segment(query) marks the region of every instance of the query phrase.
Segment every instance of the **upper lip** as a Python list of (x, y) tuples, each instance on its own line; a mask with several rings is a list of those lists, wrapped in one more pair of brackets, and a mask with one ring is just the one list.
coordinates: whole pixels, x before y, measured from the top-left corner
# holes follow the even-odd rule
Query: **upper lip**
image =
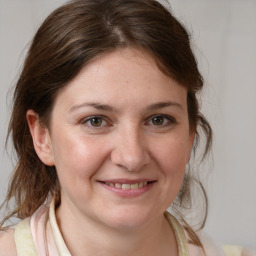
[(151, 179), (138, 179), (134, 180), (133, 178), (133, 180), (129, 179), (124, 179), (120, 178), (122, 179), (118, 178), (120, 179), (113, 179), (99, 180), (99, 182), (109, 183), (113, 183), (128, 184), (134, 184), (142, 182), (153, 182), (157, 180)]

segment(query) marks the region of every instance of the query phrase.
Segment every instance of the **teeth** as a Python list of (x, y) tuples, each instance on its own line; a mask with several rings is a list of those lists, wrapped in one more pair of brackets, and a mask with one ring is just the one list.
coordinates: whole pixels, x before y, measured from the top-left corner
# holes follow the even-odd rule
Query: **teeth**
[(118, 183), (115, 183), (115, 187), (118, 188), (122, 188), (122, 184)]
[(127, 189), (131, 189), (131, 185), (129, 184), (122, 184), (122, 189), (129, 190)]
[(133, 184), (132, 183), (130, 187), (132, 188), (130, 189), (138, 189), (139, 188), (139, 184), (137, 183)]
[(142, 188), (144, 186), (144, 182), (140, 182), (139, 184), (139, 188)]
[(145, 181), (146, 182), (142, 182), (131, 184), (126, 184), (116, 183), (112, 183), (106, 182), (105, 184), (108, 186), (117, 188), (125, 190), (136, 189), (138, 189), (144, 187), (149, 183)]

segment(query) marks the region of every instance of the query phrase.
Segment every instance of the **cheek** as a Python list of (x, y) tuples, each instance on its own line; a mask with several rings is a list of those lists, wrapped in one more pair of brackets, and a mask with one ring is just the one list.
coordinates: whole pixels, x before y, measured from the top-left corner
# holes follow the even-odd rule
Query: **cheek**
[(181, 185), (182, 182), (184, 177), (185, 170), (187, 162), (189, 150), (188, 141), (186, 140), (181, 140), (175, 137), (171, 138), (169, 138), (165, 140), (162, 144), (158, 143), (154, 150), (155, 154), (155, 158), (157, 159), (157, 162), (163, 174), (167, 179), (168, 182), (177, 183), (177, 186)]
[(165, 139), (164, 143), (159, 143), (155, 148), (155, 158), (157, 162), (159, 169), (162, 173), (161, 192), (161, 203), (163, 206), (163, 210), (169, 207), (175, 199), (181, 188), (184, 178), (186, 166), (187, 143), (185, 143), (185, 140), (178, 139), (174, 137), (170, 137)]
[(172, 138), (168, 138), (161, 143), (155, 143), (156, 147), (154, 149), (158, 157), (163, 164), (169, 166), (180, 166), (186, 165), (189, 154), (189, 139), (185, 140), (180, 140), (179, 138), (173, 137)]
[(61, 134), (60, 132), (55, 138), (56, 143), (53, 144), (53, 148), (55, 164), (59, 176), (68, 176), (72, 179), (90, 177), (94, 175), (94, 174), (101, 165), (106, 155), (102, 147), (102, 143), (98, 143), (93, 139), (89, 139), (82, 136), (73, 135), (69, 136), (60, 136)]

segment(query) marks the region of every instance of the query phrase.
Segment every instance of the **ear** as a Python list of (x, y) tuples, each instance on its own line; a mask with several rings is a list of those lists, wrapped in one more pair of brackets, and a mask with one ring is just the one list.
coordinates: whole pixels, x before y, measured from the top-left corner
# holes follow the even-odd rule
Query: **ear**
[(54, 164), (54, 160), (51, 142), (50, 134), (48, 129), (41, 124), (38, 116), (37, 113), (32, 110), (28, 110), (26, 116), (28, 124), (33, 141), (34, 148), (38, 156), (43, 163), (49, 166), (53, 166)]

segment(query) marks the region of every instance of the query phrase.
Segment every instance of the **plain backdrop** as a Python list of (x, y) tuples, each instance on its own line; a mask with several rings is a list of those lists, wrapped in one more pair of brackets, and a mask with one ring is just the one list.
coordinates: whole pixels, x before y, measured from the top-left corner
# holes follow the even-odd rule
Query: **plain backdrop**
[[(214, 131), (213, 157), (214, 161), (204, 165), (203, 171), (209, 174), (206, 183), (210, 204), (208, 221), (205, 229), (217, 243), (231, 243), (256, 248), (256, 0), (171, 0), (170, 2), (173, 12), (187, 27), (191, 31), (194, 50), (197, 56), (200, 68), (205, 79), (205, 88), (201, 99), (203, 112), (209, 119)], [(8, 180), (16, 159), (10, 159), (11, 150), (8, 154), (5, 150), (5, 141), (10, 111), (12, 91), (10, 89), (15, 83), (21, 68), (28, 44), (39, 25), (54, 8), (65, 2), (64, 0), (0, 0), (0, 200), (2, 201), (6, 192)]]

